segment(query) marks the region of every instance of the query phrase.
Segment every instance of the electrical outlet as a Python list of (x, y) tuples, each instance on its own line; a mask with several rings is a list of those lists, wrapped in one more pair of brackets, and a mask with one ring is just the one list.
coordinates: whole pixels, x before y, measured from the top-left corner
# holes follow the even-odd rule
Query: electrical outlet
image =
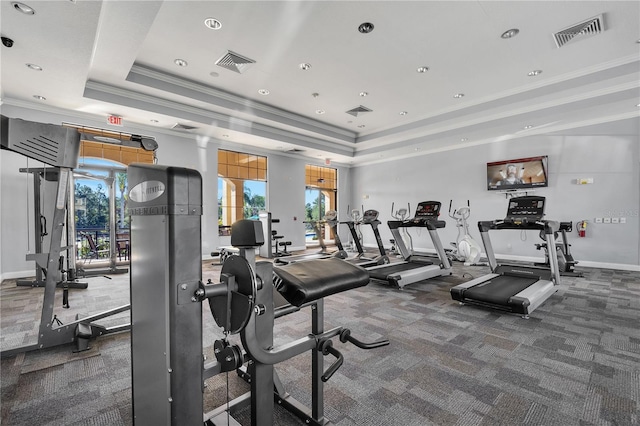
[(603, 223), (603, 218), (599, 217), (597, 218), (595, 218), (594, 222), (597, 223)]
[(611, 219), (611, 223), (616, 224), (620, 223), (619, 222), (619, 218), (618, 217), (614, 217)]
[(576, 178), (576, 183), (580, 185), (589, 184), (593, 184), (594, 182), (593, 178), (578, 178), (577, 180)]
[(626, 224), (626, 217), (620, 217), (620, 224)]
[(603, 219), (603, 223), (611, 223), (611, 219), (610, 217), (606, 217)]

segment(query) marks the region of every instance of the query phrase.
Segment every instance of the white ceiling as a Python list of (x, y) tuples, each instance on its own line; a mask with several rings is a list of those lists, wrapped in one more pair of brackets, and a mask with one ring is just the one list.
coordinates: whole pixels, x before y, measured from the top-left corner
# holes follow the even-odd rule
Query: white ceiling
[[(640, 113), (640, 1), (440, 1), (110, 1), (66, 0), (22, 1), (36, 11), (32, 16), (17, 12), (12, 1), (0, 1), (1, 34), (14, 40), (13, 48), (1, 47), (1, 102), (35, 109), (60, 110), (77, 117), (98, 117), (108, 130), (107, 114), (121, 115), (125, 123), (144, 129), (170, 129), (177, 123), (197, 128), (180, 133), (209, 136), (214, 139), (279, 151), (304, 150), (299, 155), (320, 158), (343, 164), (362, 164), (533, 134), (560, 132), (602, 123), (625, 122), (636, 128)], [(552, 34), (603, 13), (604, 31), (596, 35), (579, 35), (559, 49)], [(240, 75), (215, 64), (229, 49), (256, 62)], [(207, 29), (203, 21), (211, 16), (223, 23), (220, 30)], [(361, 105), (373, 111), (354, 116), (345, 112)], [(359, 24), (371, 22), (375, 30), (365, 35), (358, 31)], [(517, 27), (519, 34), (511, 39), (500, 38), (503, 31)], [(27, 69), (26, 63), (38, 64), (43, 71)], [(187, 67), (176, 66), (175, 59), (187, 60)], [(425, 74), (416, 71), (421, 65), (430, 68)], [(310, 63), (311, 69), (301, 70), (300, 63)], [(266, 97), (258, 93), (261, 88), (271, 92)], [(533, 70), (542, 70), (538, 76), (527, 76)]]

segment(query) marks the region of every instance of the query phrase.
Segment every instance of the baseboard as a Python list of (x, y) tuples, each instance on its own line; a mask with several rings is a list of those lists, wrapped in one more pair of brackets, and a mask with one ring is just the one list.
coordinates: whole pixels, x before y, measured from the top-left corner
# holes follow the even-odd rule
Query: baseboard
[(9, 272), (0, 274), (0, 282), (4, 281), (5, 280), (9, 280), (21, 278), (27, 278), (34, 277), (34, 272), (31, 268), (31, 270), (19, 271)]
[[(578, 260), (578, 264), (577, 267), (608, 269), (631, 271), (640, 272), (640, 265), (623, 264), (603, 262), (599, 262)], [(502, 254), (496, 254), (497, 261), (512, 261), (533, 263), (540, 262), (544, 262), (544, 258), (542, 257), (519, 256)], [(415, 248), (415, 251), (435, 254), (435, 249), (431, 248)], [(371, 248), (377, 248), (377, 246), (368, 244), (364, 247)], [(482, 257), (486, 259), (486, 254), (482, 253)]]
[(615, 263), (593, 262), (589, 261), (579, 261), (578, 268), (583, 267), (590, 268), (594, 268), (609, 269), (631, 271), (640, 272), (640, 265), (617, 264)]
[[(640, 271), (640, 265), (621, 264), (602, 262), (587, 261), (579, 260), (577, 266), (579, 268), (592, 268), (607, 269), (631, 271)], [(496, 254), (499, 263), (502, 260), (507, 260), (523, 262), (544, 262), (544, 258), (522, 256), (504, 255)], [(483, 257), (486, 257), (483, 252)]]

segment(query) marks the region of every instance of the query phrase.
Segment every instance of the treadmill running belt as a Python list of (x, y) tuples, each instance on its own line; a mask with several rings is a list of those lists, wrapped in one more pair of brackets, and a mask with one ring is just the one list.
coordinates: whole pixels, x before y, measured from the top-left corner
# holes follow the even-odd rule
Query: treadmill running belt
[(386, 266), (382, 268), (377, 268), (372, 270), (368, 270), (370, 277), (375, 279), (382, 280), (387, 280), (388, 276), (396, 273), (424, 267), (429, 264), (423, 263), (399, 263), (397, 264), (391, 264)]
[(521, 277), (504, 275), (500, 275), (490, 280), (478, 285), (472, 287), (463, 292), (464, 299), (470, 299), (500, 305), (507, 305), (510, 298), (514, 296), (534, 283), (540, 280), (538, 277)]

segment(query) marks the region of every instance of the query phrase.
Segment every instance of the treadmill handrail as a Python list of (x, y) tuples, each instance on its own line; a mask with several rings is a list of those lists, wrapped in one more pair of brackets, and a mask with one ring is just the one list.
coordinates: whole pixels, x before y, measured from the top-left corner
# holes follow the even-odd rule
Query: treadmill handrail
[(403, 221), (397, 221), (391, 220), (387, 222), (390, 229), (417, 227), (426, 228), (430, 230), (434, 230), (446, 227), (446, 222), (439, 220), (419, 218), (413, 218)]
[[(507, 229), (518, 230), (544, 230), (546, 241), (548, 247), (556, 247), (555, 235), (559, 228), (559, 222), (548, 220), (538, 220), (534, 222), (529, 222), (525, 221), (519, 222), (503, 219), (504, 220), (484, 221), (478, 222), (478, 225), (489, 265), (492, 272), (496, 272), (498, 265), (489, 235), (489, 230), (503, 230)], [(555, 286), (561, 283), (557, 256), (549, 256), (549, 268), (553, 276), (553, 282)]]
[(485, 232), (491, 230), (505, 230), (509, 229), (524, 230), (544, 230), (544, 234), (553, 234), (558, 231), (560, 226), (559, 222), (550, 220), (538, 220), (534, 222), (524, 220), (518, 222), (505, 219), (497, 219), (499, 220), (487, 221), (479, 221), (478, 225), (480, 232)]

